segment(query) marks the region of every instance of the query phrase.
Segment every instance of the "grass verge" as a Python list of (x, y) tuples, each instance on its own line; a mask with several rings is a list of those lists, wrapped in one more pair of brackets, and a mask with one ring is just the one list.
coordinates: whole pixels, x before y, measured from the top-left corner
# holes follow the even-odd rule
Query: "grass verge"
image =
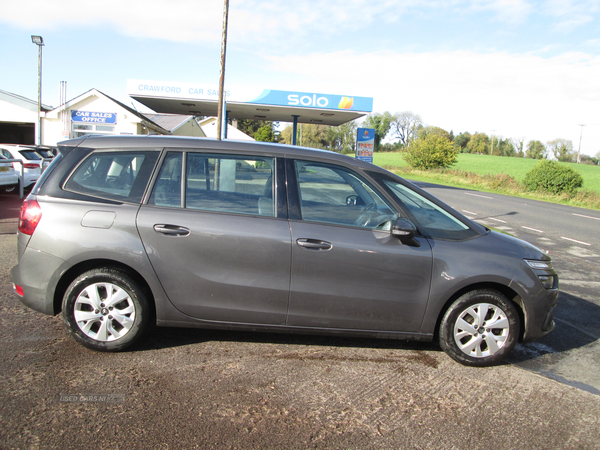
[(393, 165), (383, 165), (381, 166), (405, 178), (412, 180), (439, 184), (507, 195), (523, 198), (531, 199), (580, 207), (589, 209), (600, 210), (600, 193), (589, 190), (580, 190), (575, 194), (571, 195), (567, 194), (556, 195), (539, 192), (531, 192), (526, 190), (522, 184), (506, 173), (492, 174), (478, 174), (464, 171), (448, 169), (438, 169), (425, 171), (412, 169), (406, 166), (400, 167)]

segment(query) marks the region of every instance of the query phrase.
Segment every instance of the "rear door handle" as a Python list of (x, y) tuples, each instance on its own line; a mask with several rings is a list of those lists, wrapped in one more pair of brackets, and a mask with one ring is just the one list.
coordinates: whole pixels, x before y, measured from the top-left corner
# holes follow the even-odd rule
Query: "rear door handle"
[(184, 227), (174, 225), (164, 224), (155, 224), (154, 227), (155, 232), (168, 236), (186, 236), (190, 234), (190, 230)]
[(334, 247), (331, 243), (324, 241), (314, 239), (302, 238), (297, 240), (297, 245), (308, 250), (326, 251), (330, 250)]

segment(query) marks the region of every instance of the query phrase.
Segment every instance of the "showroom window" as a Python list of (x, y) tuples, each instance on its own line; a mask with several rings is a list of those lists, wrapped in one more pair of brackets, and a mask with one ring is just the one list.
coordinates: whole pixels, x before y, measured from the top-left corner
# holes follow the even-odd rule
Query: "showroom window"
[(87, 135), (111, 135), (115, 134), (116, 127), (111, 125), (96, 125), (92, 124), (72, 123), (72, 138), (78, 138)]

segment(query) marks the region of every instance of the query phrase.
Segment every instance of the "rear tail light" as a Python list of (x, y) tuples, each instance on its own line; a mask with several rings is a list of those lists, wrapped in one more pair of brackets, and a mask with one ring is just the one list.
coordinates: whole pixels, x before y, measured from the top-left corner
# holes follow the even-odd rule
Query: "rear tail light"
[(34, 163), (24, 163), (23, 166), (26, 169), (35, 169), (40, 168), (40, 164)]
[(28, 235), (32, 235), (40, 221), (42, 216), (42, 211), (39, 204), (36, 200), (25, 200), (22, 205), (19, 219), (19, 223), (18, 230), (22, 233)]
[(13, 283), (13, 291), (20, 297), (24, 297), (24, 292), (22, 287)]

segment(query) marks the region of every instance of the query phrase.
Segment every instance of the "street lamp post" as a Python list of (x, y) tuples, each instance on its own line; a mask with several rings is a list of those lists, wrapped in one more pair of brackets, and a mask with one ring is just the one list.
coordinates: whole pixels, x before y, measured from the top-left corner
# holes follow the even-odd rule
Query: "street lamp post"
[(37, 45), (39, 49), (38, 62), (38, 121), (37, 125), (38, 129), (37, 138), (37, 145), (42, 145), (42, 138), (41, 115), (41, 106), (42, 84), (42, 47), (44, 46), (43, 39), (41, 36), (32, 35), (31, 38), (33, 43)]

